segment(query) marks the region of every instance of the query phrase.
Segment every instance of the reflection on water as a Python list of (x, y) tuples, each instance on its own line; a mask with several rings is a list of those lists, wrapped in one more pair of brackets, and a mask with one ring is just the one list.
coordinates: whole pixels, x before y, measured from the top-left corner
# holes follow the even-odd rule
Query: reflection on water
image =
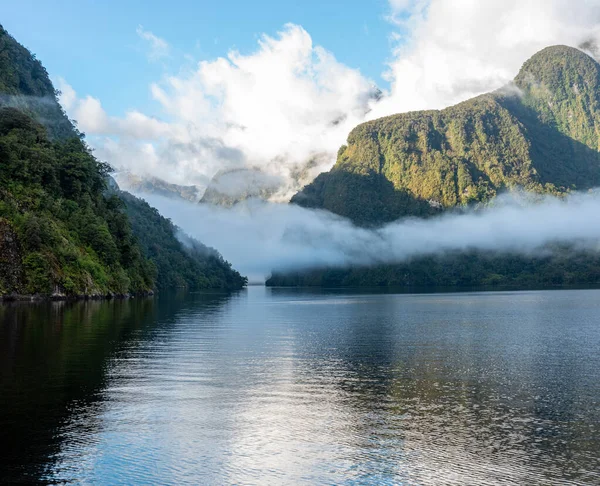
[(146, 300), (0, 307), (0, 443), (10, 445), (0, 460), (3, 481), (43, 479), (48, 482), (202, 484), (600, 484), (600, 291), (575, 291), (394, 295), (307, 292), (296, 290), (252, 288), (232, 296), (201, 294)]

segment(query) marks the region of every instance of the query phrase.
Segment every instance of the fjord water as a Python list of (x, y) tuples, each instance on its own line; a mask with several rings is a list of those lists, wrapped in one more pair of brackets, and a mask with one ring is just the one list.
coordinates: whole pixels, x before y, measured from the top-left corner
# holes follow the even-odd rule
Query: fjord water
[(600, 290), (424, 294), (359, 294), (346, 291), (324, 292), (253, 287), (232, 295), (195, 294), (126, 301), (3, 305), (0, 309), (0, 481), (107, 484), (600, 484)]

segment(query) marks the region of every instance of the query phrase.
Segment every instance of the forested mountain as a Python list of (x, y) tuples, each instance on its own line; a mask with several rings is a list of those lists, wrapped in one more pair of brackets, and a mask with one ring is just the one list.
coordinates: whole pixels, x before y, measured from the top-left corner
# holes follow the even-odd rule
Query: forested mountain
[[(336, 164), (330, 172), (322, 174), (293, 198), (292, 202), (306, 207), (323, 208), (349, 218), (359, 225), (376, 227), (404, 216), (428, 216), (448, 209), (486, 203), (505, 190), (518, 187), (534, 192), (559, 195), (600, 185), (600, 64), (580, 50), (563, 46), (545, 48), (526, 62), (512, 84), (496, 92), (477, 97), (444, 110), (398, 114), (362, 124), (350, 133), (347, 144), (340, 149)], [(369, 267), (319, 268), (293, 273), (274, 273), (267, 285), (316, 286), (412, 286), (551, 285), (600, 283), (600, 255), (595, 251), (586, 251), (576, 246), (548, 245), (538, 256), (476, 251), (457, 252), (416, 258), (400, 263)]]
[(600, 66), (595, 60), (575, 48), (556, 46), (545, 49), (526, 62), (512, 85), (493, 93), (480, 96), (444, 110), (406, 113), (386, 117), (359, 125), (349, 135), (347, 145), (340, 148), (336, 164), (330, 172), (322, 174), (291, 199), (293, 203), (306, 207), (326, 209), (349, 218), (359, 225), (374, 226), (406, 216), (426, 216), (447, 208), (488, 201), (505, 189), (519, 187), (535, 192), (557, 194), (594, 187), (600, 183), (599, 135), (600, 131)]
[[(39, 61), (0, 27), (0, 296), (12, 293), (30, 294), (93, 295), (144, 293), (156, 288), (182, 287), (195, 288), (239, 288), (246, 283), (217, 253), (195, 242), (185, 245), (177, 239), (177, 229), (143, 202), (127, 196), (127, 206), (118, 190), (107, 188), (109, 166), (95, 159), (82, 136), (67, 118), (57, 101), (56, 94), (45, 70)], [(129, 214), (134, 217), (144, 210), (145, 225), (131, 224)]]
[(246, 285), (247, 279), (232, 269), (230, 264), (224, 260), (216, 250), (208, 247), (184, 234), (169, 220), (161, 216), (158, 211), (142, 200), (128, 193), (119, 193), (125, 203), (126, 213), (130, 220), (134, 233), (138, 238), (143, 252), (153, 263), (157, 269), (156, 287), (160, 289), (183, 287), (194, 289), (213, 288), (236, 289), (241, 288)]

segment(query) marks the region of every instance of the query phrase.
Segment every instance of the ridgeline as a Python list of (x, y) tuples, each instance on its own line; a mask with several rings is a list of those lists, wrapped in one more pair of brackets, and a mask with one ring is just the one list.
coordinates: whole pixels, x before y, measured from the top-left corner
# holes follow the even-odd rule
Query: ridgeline
[[(485, 205), (502, 192), (518, 187), (539, 194), (563, 195), (576, 190), (586, 190), (600, 185), (600, 64), (579, 49), (563, 46), (554, 46), (542, 50), (525, 63), (512, 84), (495, 92), (477, 97), (446, 109), (398, 114), (361, 124), (349, 134), (347, 144), (340, 148), (335, 166), (293, 197), (291, 202), (305, 207), (325, 209), (348, 218), (361, 227), (377, 227), (403, 217), (428, 217), (448, 210)], [(548, 245), (538, 257), (513, 254), (470, 251), (419, 258), (396, 264), (348, 268), (318, 268), (293, 273), (276, 271), (266, 285), (303, 286), (465, 286), (496, 285), (528, 286), (600, 283), (600, 257), (598, 253), (567, 246)]]
[(407, 216), (428, 216), (449, 208), (488, 202), (503, 191), (518, 187), (537, 193), (558, 194), (595, 187), (600, 183), (599, 135), (600, 131), (600, 64), (576, 48), (557, 46), (544, 49), (526, 62), (512, 85), (493, 93), (480, 96), (443, 110), (405, 113), (386, 117), (359, 125), (349, 135), (347, 145), (340, 148), (335, 166), (327, 173), (322, 174), (292, 198), (292, 202), (305, 207), (325, 209), (345, 217), (362, 226), (376, 226)]
[(183, 287), (190, 289), (216, 288), (236, 290), (247, 283), (217, 252), (179, 234), (179, 230), (143, 201), (109, 186), (111, 166), (94, 158), (82, 135), (65, 114), (57, 100), (57, 94), (42, 64), (0, 26), (0, 296), (31, 295), (62, 297), (79, 297), (144, 294), (160, 289)]

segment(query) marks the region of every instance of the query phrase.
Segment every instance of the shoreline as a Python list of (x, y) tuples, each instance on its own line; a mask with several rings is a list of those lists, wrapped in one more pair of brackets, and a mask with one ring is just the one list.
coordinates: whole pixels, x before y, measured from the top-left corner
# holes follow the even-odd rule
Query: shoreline
[(120, 299), (118, 300), (132, 299), (138, 297), (151, 297), (157, 294), (155, 291), (149, 291), (145, 292), (128, 294), (84, 294), (77, 295), (55, 294), (19, 294), (15, 293), (0, 295), (0, 303), (9, 303), (13, 302), (30, 303), (46, 302), (67, 301), (107, 300)]

